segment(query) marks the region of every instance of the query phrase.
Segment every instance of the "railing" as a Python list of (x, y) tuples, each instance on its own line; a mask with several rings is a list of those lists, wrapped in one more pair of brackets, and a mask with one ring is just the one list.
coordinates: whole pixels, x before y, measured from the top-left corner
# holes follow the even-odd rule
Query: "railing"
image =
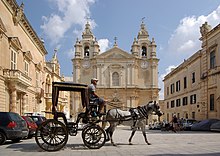
[(32, 85), (31, 84), (31, 80), (32, 80), (30, 77), (23, 73), (19, 70), (3, 69), (3, 73), (4, 77), (8, 79), (9, 80), (13, 81), (17, 81), (27, 85), (28, 86)]

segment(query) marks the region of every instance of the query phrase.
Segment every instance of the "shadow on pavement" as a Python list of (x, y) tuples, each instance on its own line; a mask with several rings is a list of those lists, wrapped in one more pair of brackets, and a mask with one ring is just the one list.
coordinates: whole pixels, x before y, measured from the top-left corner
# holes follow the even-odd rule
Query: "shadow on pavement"
[(18, 143), (14, 143), (10, 145), (9, 144), (7, 148), (12, 149), (15, 151), (30, 152), (37, 152), (44, 151), (40, 149), (36, 143), (24, 143), (20, 142)]
[(220, 153), (204, 153), (202, 154), (162, 154), (148, 155), (151, 156), (219, 156), (220, 154)]
[(64, 149), (79, 150), (90, 150), (83, 144), (68, 144), (68, 143), (64, 146)]

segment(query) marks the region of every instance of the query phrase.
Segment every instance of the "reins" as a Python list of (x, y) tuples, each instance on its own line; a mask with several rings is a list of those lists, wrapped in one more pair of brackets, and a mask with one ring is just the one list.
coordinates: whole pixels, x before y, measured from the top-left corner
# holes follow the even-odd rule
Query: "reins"
[[(106, 105), (108, 105), (114, 108), (117, 108), (122, 110), (122, 108), (129, 109), (131, 109), (135, 107), (129, 107), (125, 106), (121, 107), (123, 106), (120, 107), (113, 103), (109, 102), (107, 102)], [(135, 108), (135, 109), (136, 109), (137, 108)]]

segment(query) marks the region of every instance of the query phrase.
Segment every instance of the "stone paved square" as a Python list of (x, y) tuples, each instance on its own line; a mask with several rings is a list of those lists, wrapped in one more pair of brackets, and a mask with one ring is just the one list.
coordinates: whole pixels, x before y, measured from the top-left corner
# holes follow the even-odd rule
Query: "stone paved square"
[(131, 132), (129, 128), (121, 126), (116, 129), (113, 137), (115, 142), (118, 146), (112, 146), (108, 141), (102, 148), (95, 150), (91, 150), (84, 146), (81, 136), (81, 132), (75, 136), (70, 136), (68, 141), (65, 147), (59, 151), (53, 152), (47, 152), (40, 149), (36, 143), (34, 138), (32, 139), (23, 140), (19, 143), (14, 144), (9, 141), (4, 145), (0, 146), (0, 154), (1, 156), (5, 155), (10, 156), (10, 155), (23, 156), (59, 156), (63, 155), (68, 156), (145, 156), (176, 156), (180, 155), (187, 156), (220, 156), (220, 133), (216, 132), (209, 132), (187, 131), (181, 131), (177, 133), (170, 132), (157, 130), (147, 130), (147, 136), (152, 145), (145, 144), (141, 131), (137, 131), (133, 139), (133, 145), (128, 145), (128, 139)]

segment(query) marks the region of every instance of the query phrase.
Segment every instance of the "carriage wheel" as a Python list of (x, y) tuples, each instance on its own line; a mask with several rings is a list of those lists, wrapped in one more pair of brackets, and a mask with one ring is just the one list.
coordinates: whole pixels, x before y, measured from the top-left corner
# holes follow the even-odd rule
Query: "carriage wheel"
[(48, 151), (57, 151), (64, 147), (66, 144), (68, 140), (68, 133), (65, 125), (61, 122), (53, 119), (50, 119), (44, 122), (37, 128), (35, 138), (36, 142), (41, 149)]
[(82, 134), (83, 141), (85, 145), (86, 146), (91, 149), (98, 149), (102, 147), (105, 143), (106, 139), (105, 131), (100, 127), (97, 125), (91, 125), (93, 126), (89, 126), (83, 129)]

